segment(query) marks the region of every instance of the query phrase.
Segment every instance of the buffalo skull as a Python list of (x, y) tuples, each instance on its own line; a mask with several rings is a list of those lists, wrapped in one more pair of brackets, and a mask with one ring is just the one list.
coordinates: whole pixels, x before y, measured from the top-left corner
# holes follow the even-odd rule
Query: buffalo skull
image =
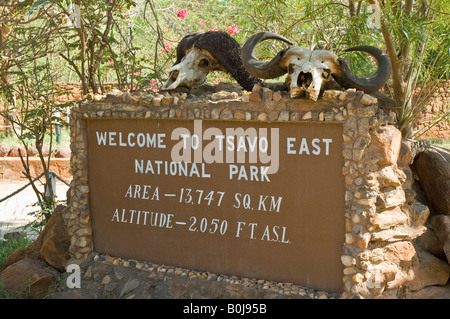
[(169, 77), (162, 87), (163, 90), (171, 90), (180, 86), (192, 88), (200, 86), (204, 83), (209, 72), (220, 68), (220, 66), (216, 59), (207, 51), (200, 49), (192, 48), (182, 59), (179, 63), (175, 64), (169, 71)]
[(230, 74), (245, 90), (251, 90), (255, 84), (262, 84), (261, 80), (251, 75), (245, 68), (242, 62), (241, 55), (241, 47), (237, 41), (231, 37), (228, 33), (220, 31), (210, 31), (203, 33), (195, 33), (185, 36), (180, 42), (177, 47), (177, 60), (169, 71), (169, 77), (162, 87), (163, 90), (172, 90), (179, 86), (191, 88), (199, 86), (205, 82), (207, 75), (210, 71), (221, 71)]
[(291, 97), (296, 97), (305, 91), (311, 100), (317, 100), (321, 92), (329, 87), (333, 78), (342, 88), (355, 88), (363, 91), (367, 93), (372, 93), (378, 91), (385, 83), (388, 79), (391, 73), (391, 69), (390, 62), (387, 56), (383, 54), (381, 50), (371, 46), (360, 46), (347, 49), (346, 51), (363, 51), (373, 56), (377, 62), (378, 68), (374, 75), (368, 78), (359, 77), (351, 73), (345, 61), (330, 51), (324, 50), (312, 50), (302, 47), (294, 47), (280, 51), (270, 62), (262, 62), (257, 60), (254, 53), (256, 45), (260, 42), (269, 39), (276, 39), (287, 42), (285, 38), (269, 32), (261, 32), (253, 36), (247, 40), (242, 49), (242, 56), (243, 64), (250, 74), (265, 79), (275, 78), (287, 73), (286, 83)]

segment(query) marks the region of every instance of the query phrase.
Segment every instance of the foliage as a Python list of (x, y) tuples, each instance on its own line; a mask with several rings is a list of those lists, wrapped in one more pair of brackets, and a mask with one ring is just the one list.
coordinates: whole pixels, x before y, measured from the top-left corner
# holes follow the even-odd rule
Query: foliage
[[(369, 76), (377, 67), (362, 53), (346, 53), (345, 49), (352, 46), (367, 44), (385, 49), (393, 61), (394, 73), (384, 92), (394, 98), (399, 108), (397, 112), (399, 123), (406, 135), (439, 84), (439, 79), (448, 79), (449, 45), (449, 31), (448, 22), (449, 2), (428, 0), (418, 1), (406, 0), (402, 1), (322, 0), (196, 0), (192, 1), (152, 0), (111, 0), (105, 1), (83, 0), (12, 1), (0, 0), (0, 15), (2, 23), (2, 40), (0, 45), (2, 56), (3, 97), (13, 104), (20, 74), (50, 74), (53, 81), (81, 81), (84, 91), (104, 92), (103, 82), (116, 82), (122, 89), (139, 90), (154, 90), (167, 78), (167, 71), (175, 60), (177, 43), (188, 33), (216, 30), (228, 31), (241, 45), (253, 34), (260, 31), (270, 31), (278, 33), (292, 40), (295, 44), (318, 49), (330, 49), (347, 60), (353, 72), (361, 76)], [(277, 41), (266, 41), (258, 46), (257, 55), (262, 60), (269, 59), (285, 46)], [(421, 83), (430, 83), (431, 78), (436, 85), (427, 86), (434, 88), (414, 99), (413, 94)], [(380, 7), (381, 26), (371, 26), (368, 22), (373, 16), (372, 5)], [(207, 77), (210, 83), (232, 79), (223, 73), (216, 73)], [(48, 83), (45, 95), (51, 93), (52, 83)], [(6, 77), (16, 77), (11, 83)]]
[[(2, 131), (4, 132), (0, 132), (0, 144), (2, 144), (10, 148), (12, 148), (18, 145), (22, 145), (22, 143), (19, 138), (15, 137), (17, 136), (7, 134), (6, 131)], [(59, 145), (62, 146), (69, 146), (70, 144), (70, 134), (68, 130), (65, 130), (61, 132), (61, 140)], [(51, 137), (47, 133), (44, 138), (44, 143), (45, 145), (49, 145), (51, 143), (54, 145), (57, 143), (56, 138), (56, 137), (53, 133)], [(35, 143), (35, 139), (31, 138), (27, 140), (27, 144), (31, 147), (36, 144)], [(52, 140), (50, 143), (50, 137)]]
[(0, 271), (2, 270), (7, 260), (13, 252), (17, 250), (18, 249), (25, 249), (30, 245), (31, 241), (25, 236), (20, 236), (20, 237), (8, 239), (9, 240), (1, 239), (0, 240)]
[[(23, 174), (30, 182), (42, 211), (45, 221), (50, 217), (49, 213), (55, 206), (55, 198), (49, 170), (51, 158), (51, 151), (47, 154), (43, 151), (45, 135), (50, 135), (50, 151), (53, 145), (52, 138), (55, 125), (65, 125), (57, 115), (65, 109), (65, 104), (55, 105), (53, 102), (55, 95), (62, 93), (55, 89), (55, 82), (58, 72), (51, 67), (51, 55), (53, 51), (52, 40), (58, 31), (56, 25), (52, 19), (44, 19), (48, 13), (44, 8), (44, 2), (32, 3), (28, 7), (22, 2), (20, 7), (6, 7), (7, 17), (12, 20), (21, 20), (24, 15), (32, 15), (31, 22), (17, 23), (4, 32), (5, 28), (2, 29), (2, 35), (0, 85), (0, 93), (4, 98), (4, 102), (0, 111), (0, 115), (11, 123), (12, 132), (20, 141), (25, 149), (25, 154), (19, 153), (24, 170)], [(40, 191), (36, 185), (29, 163), (29, 139), (35, 140), (35, 145), (44, 173), (46, 191)]]
[[(399, 126), (404, 136), (413, 138), (414, 134), (412, 129), (415, 122), (422, 113), (435, 94), (441, 88), (445, 89), (445, 82), (439, 80), (449, 78), (449, 68), (448, 70), (450, 44), (448, 35), (450, 30), (447, 22), (449, 3), (445, 2), (427, 1), (415, 2), (411, 0), (383, 3), (379, 5), (376, 0), (369, 1), (379, 7), (383, 16), (381, 27), (387, 52), (390, 58), (392, 67), (392, 84), (390, 93), (396, 102), (398, 107), (397, 114)], [(450, 112), (446, 112), (448, 117)]]

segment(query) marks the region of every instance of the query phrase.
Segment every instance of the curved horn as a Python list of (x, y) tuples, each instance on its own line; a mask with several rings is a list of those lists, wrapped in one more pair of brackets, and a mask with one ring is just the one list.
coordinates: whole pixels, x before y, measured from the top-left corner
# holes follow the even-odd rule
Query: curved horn
[(287, 72), (287, 70), (279, 66), (279, 62), (285, 51), (285, 50), (280, 51), (271, 61), (267, 62), (263, 62), (258, 60), (255, 56), (255, 49), (258, 43), (268, 39), (273, 39), (280, 40), (293, 46), (293, 43), (287, 39), (281, 36), (274, 33), (268, 32), (261, 32), (254, 35), (247, 40), (242, 48), (241, 53), (242, 57), (242, 61), (245, 67), (249, 73), (258, 78), (268, 79), (273, 78), (279, 77)]
[(246, 91), (251, 91), (255, 84), (263, 84), (260, 80), (251, 75), (244, 67), (241, 57), (241, 48), (238, 42), (230, 36), (227, 32), (217, 31), (211, 31), (203, 34), (201, 38), (195, 43), (194, 47), (200, 49), (208, 51), (216, 60), (220, 66), (220, 70), (228, 72)]
[(339, 63), (339, 67), (337, 71), (332, 74), (332, 75), (338, 84), (345, 88), (355, 88), (363, 91), (366, 93), (372, 93), (378, 91), (385, 83), (391, 75), (391, 65), (388, 56), (382, 53), (382, 51), (377, 48), (370, 46), (360, 46), (347, 49), (346, 52), (355, 51), (360, 51), (368, 53), (376, 59), (378, 66), (378, 68), (375, 74), (368, 78), (359, 77), (353, 74), (348, 67), (346, 61), (341, 58), (338, 59)]
[(176, 51), (177, 58), (175, 64), (176, 64), (180, 63), (183, 58), (187, 53), (190, 49), (192, 49), (194, 45), (200, 37), (201, 37), (202, 33), (193, 33), (186, 35), (179, 43), (177, 47), (177, 53)]

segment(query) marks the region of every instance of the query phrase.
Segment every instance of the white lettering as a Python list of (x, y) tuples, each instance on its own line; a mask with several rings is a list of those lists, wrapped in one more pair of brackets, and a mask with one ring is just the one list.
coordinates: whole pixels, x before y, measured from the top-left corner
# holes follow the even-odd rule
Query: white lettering
[(106, 145), (106, 143), (107, 133), (105, 132), (99, 132), (97, 131), (96, 133), (98, 145)]
[(132, 132), (125, 134), (121, 132), (100, 132), (96, 131), (97, 143), (99, 145), (108, 146), (131, 147), (139, 146), (141, 148), (166, 148), (166, 145), (164, 143), (165, 134), (163, 133), (156, 134), (156, 133), (151, 134), (149, 133), (138, 133), (136, 136), (136, 133)]
[(329, 138), (314, 138), (310, 141), (306, 138), (302, 138), (299, 146), (296, 146), (297, 139), (289, 136), (286, 140), (286, 147), (287, 149), (285, 153), (295, 155), (293, 154), (304, 155), (320, 155), (322, 154), (326, 156), (330, 156), (330, 145), (333, 140)]

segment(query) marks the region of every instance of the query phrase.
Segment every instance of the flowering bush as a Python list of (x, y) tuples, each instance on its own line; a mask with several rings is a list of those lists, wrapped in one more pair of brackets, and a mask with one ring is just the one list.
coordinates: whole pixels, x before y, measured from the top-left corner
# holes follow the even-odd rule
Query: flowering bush
[(165, 47), (160, 49), (161, 53), (165, 53), (167, 54), (172, 50), (172, 46), (171, 48), (170, 44), (166, 44), (163, 46)]
[(177, 15), (177, 17), (183, 19), (188, 15), (189, 15), (189, 13), (187, 9), (182, 9), (184, 10), (180, 10)]
[(231, 35), (235, 34), (240, 33), (240, 30), (238, 29), (236, 24), (234, 25), (233, 25), (226, 29), (227, 32)]

